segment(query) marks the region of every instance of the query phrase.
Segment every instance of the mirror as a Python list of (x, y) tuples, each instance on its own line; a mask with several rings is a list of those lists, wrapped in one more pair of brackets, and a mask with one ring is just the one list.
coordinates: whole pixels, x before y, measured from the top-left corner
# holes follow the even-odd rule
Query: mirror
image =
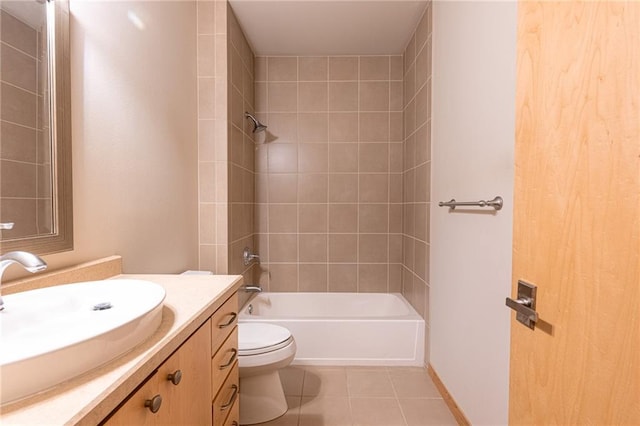
[(71, 176), (71, 132), (69, 34), (69, 6), (67, 0), (22, 0), (10, 1), (0, 0), (0, 85), (0, 223), (14, 223), (13, 228), (1, 230), (0, 253), (23, 249), (40, 255), (73, 249), (72, 185)]

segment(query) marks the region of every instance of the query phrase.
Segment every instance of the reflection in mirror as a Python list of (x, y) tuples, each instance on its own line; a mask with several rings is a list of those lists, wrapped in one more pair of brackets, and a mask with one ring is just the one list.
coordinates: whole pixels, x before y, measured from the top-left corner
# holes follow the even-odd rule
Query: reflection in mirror
[(2, 229), (0, 253), (15, 250), (26, 250), (39, 254), (51, 253), (72, 249), (71, 164), (69, 61), (69, 21), (68, 2), (56, 0), (29, 0), (9, 1), (1, 0), (0, 5), (0, 191), (0, 223), (14, 223), (13, 229)]

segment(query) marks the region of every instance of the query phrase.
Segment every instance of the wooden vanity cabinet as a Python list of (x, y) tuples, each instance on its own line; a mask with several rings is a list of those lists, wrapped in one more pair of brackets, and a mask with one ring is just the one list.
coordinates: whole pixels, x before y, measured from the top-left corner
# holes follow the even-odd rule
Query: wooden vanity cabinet
[(124, 404), (120, 406), (104, 424), (109, 425), (160, 425), (164, 424), (185, 425), (210, 425), (212, 421), (210, 408), (211, 400), (210, 388), (211, 374), (210, 352), (211, 338), (211, 320), (208, 320), (167, 359), (147, 380), (143, 385), (134, 392)]
[(111, 425), (162, 425), (235, 426), (239, 425), (238, 333), (237, 328), (238, 298), (235, 293), (151, 375), (102, 424)]

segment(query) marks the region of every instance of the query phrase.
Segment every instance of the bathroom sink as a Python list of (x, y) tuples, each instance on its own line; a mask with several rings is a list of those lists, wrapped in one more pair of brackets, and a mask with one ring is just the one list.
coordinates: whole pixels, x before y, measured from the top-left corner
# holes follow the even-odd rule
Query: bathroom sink
[(136, 346), (152, 334), (159, 327), (162, 317), (162, 303), (166, 293), (162, 286), (148, 281), (128, 279), (115, 279), (62, 285), (3, 296), (5, 309), (0, 312), (0, 403), (6, 403), (32, 394), (50, 387), (93, 369), (115, 358)]

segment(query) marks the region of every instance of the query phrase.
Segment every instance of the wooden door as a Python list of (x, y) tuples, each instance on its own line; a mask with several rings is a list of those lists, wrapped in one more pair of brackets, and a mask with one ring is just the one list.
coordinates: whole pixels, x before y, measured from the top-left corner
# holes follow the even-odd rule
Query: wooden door
[(510, 423), (544, 425), (591, 425), (636, 424), (640, 423), (640, 196), (640, 2), (541, 2), (519, 1), (518, 22), (516, 157), (514, 211), (513, 279), (512, 298), (516, 295), (515, 282), (522, 279), (538, 286), (537, 309), (540, 319), (534, 331), (511, 319)]

